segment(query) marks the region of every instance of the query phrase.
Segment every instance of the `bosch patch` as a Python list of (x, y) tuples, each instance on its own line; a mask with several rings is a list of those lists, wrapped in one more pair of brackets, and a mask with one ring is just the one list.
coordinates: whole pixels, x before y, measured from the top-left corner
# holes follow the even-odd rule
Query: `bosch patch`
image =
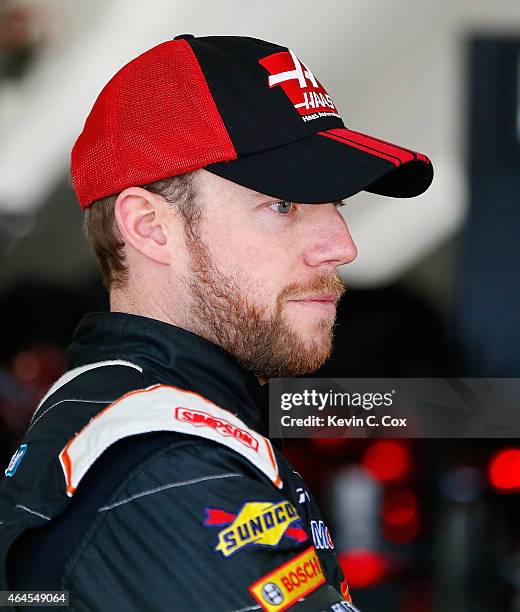
[(292, 604), (313, 591), (326, 581), (315, 548), (311, 546), (300, 554), (261, 578), (249, 587), (249, 592), (261, 606), (263, 610), (280, 612), (289, 608)]

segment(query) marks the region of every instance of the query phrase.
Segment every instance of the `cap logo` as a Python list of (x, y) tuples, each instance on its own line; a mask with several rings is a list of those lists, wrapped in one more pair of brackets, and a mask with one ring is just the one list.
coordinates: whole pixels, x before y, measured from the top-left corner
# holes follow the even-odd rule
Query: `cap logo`
[(301, 89), (307, 88), (307, 80), (308, 78), (314, 88), (318, 88), (319, 86), (317, 81), (310, 69), (298, 59), (292, 50), (288, 50), (294, 65), (294, 69), (269, 76), (268, 83), (270, 88), (280, 83), (294, 79), (298, 80), (299, 85)]
[(325, 89), (306, 65), (298, 59), (292, 50), (275, 53), (258, 61), (269, 73), (267, 81), (269, 89), (280, 85), (302, 118), (305, 122), (324, 117), (340, 117), (332, 100)]

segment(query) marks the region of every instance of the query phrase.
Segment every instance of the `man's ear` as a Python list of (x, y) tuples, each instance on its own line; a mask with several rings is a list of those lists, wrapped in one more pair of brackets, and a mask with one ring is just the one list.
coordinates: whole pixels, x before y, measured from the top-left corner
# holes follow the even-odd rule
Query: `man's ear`
[(121, 192), (117, 198), (114, 207), (114, 213), (119, 230), (125, 242), (149, 259), (159, 263), (168, 265), (174, 249), (167, 247), (169, 233), (167, 223), (167, 213), (169, 209), (163, 198), (140, 187), (130, 187)]

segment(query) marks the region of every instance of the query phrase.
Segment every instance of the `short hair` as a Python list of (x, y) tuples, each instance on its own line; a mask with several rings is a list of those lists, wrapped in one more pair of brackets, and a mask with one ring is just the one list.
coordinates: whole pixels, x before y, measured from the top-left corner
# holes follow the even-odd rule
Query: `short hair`
[[(84, 212), (83, 229), (92, 250), (99, 262), (103, 285), (109, 292), (111, 288), (122, 288), (128, 283), (128, 269), (125, 259), (124, 247), (125, 243), (117, 224), (114, 212), (115, 203), (119, 193), (93, 202)], [(201, 208), (197, 196), (193, 179), (194, 172), (191, 172), (159, 180), (141, 187), (164, 198), (169, 208), (177, 208), (183, 218), (185, 229), (194, 234), (200, 217)]]

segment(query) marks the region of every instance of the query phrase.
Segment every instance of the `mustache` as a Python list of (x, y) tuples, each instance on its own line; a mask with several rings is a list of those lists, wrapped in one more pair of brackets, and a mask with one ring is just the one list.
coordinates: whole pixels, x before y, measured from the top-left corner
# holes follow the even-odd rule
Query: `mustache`
[(337, 273), (333, 275), (322, 275), (316, 276), (308, 282), (304, 283), (294, 282), (283, 289), (279, 296), (279, 302), (288, 299), (299, 299), (309, 294), (336, 294), (338, 301), (346, 291), (345, 284)]

